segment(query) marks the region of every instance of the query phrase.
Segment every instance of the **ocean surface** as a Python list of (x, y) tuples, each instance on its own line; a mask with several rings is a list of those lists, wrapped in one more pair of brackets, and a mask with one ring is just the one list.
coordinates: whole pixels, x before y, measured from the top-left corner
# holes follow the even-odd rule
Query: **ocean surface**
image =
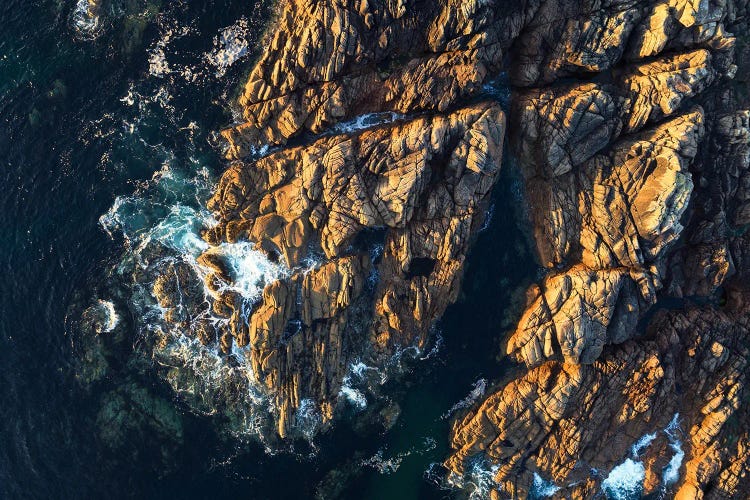
[[(264, 409), (257, 395), (237, 392), (235, 374), (216, 364), (216, 357), (192, 343), (169, 341), (166, 355), (155, 346), (154, 335), (164, 333), (148, 290), (154, 267), (169, 261), (190, 261), (203, 247), (198, 230), (211, 220), (204, 203), (224, 166), (217, 131), (233, 121), (232, 104), (256, 54), (271, 11), (270, 2), (247, 0), (182, 1), (110, 0), (92, 15), (84, 0), (4, 0), (0, 5), (0, 263), (3, 283), (0, 305), (0, 498), (198, 498), (240, 496), (244, 498), (482, 498), (488, 489), (492, 472), (479, 462), (460, 488), (450, 486), (439, 463), (447, 457), (451, 418), (490, 391), (503, 372), (499, 341), (517, 317), (525, 288), (539, 273), (522, 228), (520, 183), (508, 155), (494, 196), (491, 213), (468, 258), (462, 296), (435, 327), (433, 344), (424, 353), (402, 352), (387, 370), (374, 373), (367, 366), (353, 366), (348, 408), (332, 429), (280, 450), (267, 446), (254, 423)], [(277, 272), (251, 252), (231, 248), (238, 268), (247, 273), (249, 295), (258, 277)], [(507, 91), (500, 82), (487, 95), (507, 102)], [(368, 126), (366, 118), (349, 126)]]

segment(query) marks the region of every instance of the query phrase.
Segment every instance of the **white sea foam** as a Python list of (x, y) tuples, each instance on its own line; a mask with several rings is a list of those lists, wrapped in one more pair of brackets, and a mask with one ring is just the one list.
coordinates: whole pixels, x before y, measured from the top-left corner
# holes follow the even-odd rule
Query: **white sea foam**
[(645, 477), (645, 468), (642, 462), (628, 458), (621, 464), (612, 469), (608, 476), (601, 484), (602, 490), (611, 500), (629, 500), (639, 498), (642, 488), (642, 483)]
[(101, 32), (100, 19), (96, 12), (96, 8), (92, 5), (90, 5), (89, 0), (77, 0), (71, 15), (71, 24), (78, 37), (89, 40), (95, 39)]
[[(215, 342), (207, 346), (186, 335), (184, 329), (164, 321), (165, 312), (150, 297), (152, 283), (142, 282), (135, 285), (133, 302), (140, 310), (140, 321), (144, 333), (159, 338), (152, 354), (156, 362), (165, 367), (164, 377), (176, 393), (182, 395), (194, 411), (209, 415), (220, 411), (231, 418), (229, 432), (238, 437), (255, 436), (264, 444), (269, 452), (273, 451), (265, 441), (264, 432), (275, 411), (263, 388), (258, 385), (244, 349), (234, 346), (232, 353), (233, 362), (229, 363)], [(129, 249), (124, 263), (131, 262), (146, 272), (172, 262), (183, 262), (191, 266), (198, 279), (203, 279), (211, 271), (197, 264), (196, 258), (211, 247), (200, 237), (200, 230), (217, 223), (206, 210), (187, 205), (208, 182), (206, 172), (199, 168), (193, 176), (181, 174), (166, 165), (135, 196), (118, 198), (109, 211), (100, 218), (101, 226), (111, 235), (122, 234)], [(250, 243), (223, 244), (212, 249), (224, 258), (235, 280), (230, 285), (250, 301), (260, 296), (264, 282), (269, 282), (287, 271), (254, 250)], [(216, 326), (226, 325), (227, 319), (213, 317), (208, 289), (204, 287), (205, 307), (189, 311), (191, 323), (198, 319), (208, 320)], [(316, 419), (313, 409), (303, 407), (299, 416), (301, 424), (308, 424)], [(230, 393), (232, 405), (225, 404)]]
[(635, 459), (641, 454), (641, 452), (650, 446), (650, 445), (657, 436), (657, 433), (651, 433), (643, 436), (635, 443), (631, 446), (631, 453)]
[(199, 211), (187, 206), (178, 204), (170, 207), (168, 215), (159, 221), (144, 237), (142, 244), (147, 244), (153, 241), (157, 241), (180, 254), (187, 256), (196, 257), (209, 248), (208, 244), (200, 237), (199, 232), (201, 225), (205, 218)]
[(680, 431), (679, 415), (677, 412), (664, 431), (668, 438), (670, 446), (674, 453), (668, 464), (664, 469), (662, 475), (662, 482), (663, 488), (668, 487), (677, 482), (679, 478), (679, 471), (684, 459), (685, 454), (682, 448), (682, 443), (678, 435)]
[(358, 116), (351, 120), (334, 125), (327, 134), (336, 134), (351, 133), (391, 123), (405, 118), (405, 115), (388, 111), (390, 112), (369, 113)]
[(378, 380), (380, 385), (384, 384), (387, 380), (387, 374), (379, 368), (367, 365), (360, 360), (356, 360), (350, 364), (350, 373), (344, 378), (347, 381), (354, 377), (357, 382), (367, 382), (372, 375)]
[(349, 370), (342, 380), (342, 385), (339, 395), (352, 404), (356, 409), (361, 410), (367, 407), (368, 402), (364, 392), (373, 389), (369, 383), (370, 379), (370, 375), (375, 375), (377, 379), (381, 379), (381, 372), (377, 368), (369, 366), (359, 360), (356, 360), (350, 364)]
[(432, 463), (424, 473), (427, 479), (443, 490), (462, 490), (470, 500), (485, 500), (490, 497), (491, 490), (502, 492), (502, 487), (493, 480), (499, 469), (499, 465), (493, 464), (483, 455), (478, 455), (467, 459), (463, 475), (445, 469), (444, 465)]
[(248, 54), (249, 46), (247, 38), (248, 24), (248, 20), (243, 17), (234, 24), (221, 30), (220, 34), (214, 38), (214, 49), (205, 55), (206, 60), (215, 67), (217, 77), (222, 77), (230, 66)]
[(449, 410), (441, 416), (441, 419), (448, 419), (452, 414), (461, 409), (470, 407), (479, 399), (484, 396), (486, 389), (487, 383), (486, 379), (482, 378), (474, 383), (471, 391), (466, 397), (452, 406), (450, 410)]
[(149, 55), (149, 75), (161, 77), (166, 75), (171, 72), (163, 47), (154, 48)]
[(120, 319), (113, 302), (108, 300), (97, 299), (96, 302), (86, 309), (82, 314), (82, 319), (85, 325), (98, 334), (107, 333), (112, 332), (119, 323)]
[(361, 410), (367, 407), (367, 399), (363, 393), (360, 390), (352, 388), (345, 384), (341, 388), (340, 392), (340, 396), (342, 396), (347, 400), (355, 407)]
[(478, 457), (470, 461), (465, 477), (458, 483), (458, 486), (468, 492), (470, 500), (483, 500), (489, 497), (490, 491), (495, 490), (500, 491), (500, 486), (493, 480), (499, 469), (499, 465), (492, 464), (483, 457)]
[(415, 454), (423, 454), (436, 448), (437, 444), (434, 438), (428, 437), (423, 438), (421, 446), (413, 446), (406, 451), (400, 452), (389, 458), (385, 458), (385, 447), (380, 449), (372, 456), (362, 461), (360, 465), (372, 467), (382, 474), (390, 474), (397, 471), (404, 459)]
[(401, 464), (405, 456), (397, 455), (390, 458), (384, 458), (384, 453), (383, 449), (379, 449), (376, 454), (362, 461), (360, 465), (372, 467), (377, 470), (380, 474), (390, 474), (397, 471)]
[[(173, 39), (181, 37), (191, 32), (190, 28), (185, 26), (169, 25), (160, 25), (162, 32), (161, 36), (149, 51), (149, 74), (153, 76), (163, 77), (175, 71), (169, 64), (166, 57), (166, 49)], [(179, 70), (185, 77), (184, 68)]]
[(550, 481), (543, 479), (536, 471), (533, 475), (533, 481), (530, 496), (534, 498), (542, 498), (549, 497), (553, 495), (562, 488), (556, 485)]
[(119, 317), (114, 306), (113, 302), (104, 300), (98, 299), (98, 304), (105, 314), (105, 321), (103, 322), (101, 332), (106, 333), (111, 332), (116, 327), (119, 322)]
[(648, 448), (657, 436), (657, 433), (647, 433), (632, 445), (630, 450), (631, 456), (617, 466), (612, 469), (606, 479), (602, 482), (601, 486), (602, 490), (608, 498), (615, 500), (628, 500), (634, 498), (638, 498), (642, 489), (642, 484), (645, 477), (645, 468), (642, 462), (638, 460), (641, 453)]
[(424, 355), (418, 358), (421, 361), (425, 361), (437, 355), (440, 351), (444, 343), (444, 339), (441, 331), (437, 327), (433, 327), (432, 336), (435, 340), (430, 350)]
[(283, 265), (270, 261), (264, 253), (255, 249), (255, 245), (250, 242), (239, 242), (235, 243), (224, 243), (211, 249), (206, 253), (212, 253), (221, 256), (228, 265), (232, 275), (232, 281), (223, 288), (238, 292), (248, 301), (253, 303), (260, 299), (265, 286), (270, 283), (286, 277), (290, 275), (290, 270)]
[(296, 427), (307, 440), (313, 449), (315, 450), (314, 438), (322, 422), (322, 417), (314, 400), (305, 397), (300, 403), (295, 415), (296, 419)]

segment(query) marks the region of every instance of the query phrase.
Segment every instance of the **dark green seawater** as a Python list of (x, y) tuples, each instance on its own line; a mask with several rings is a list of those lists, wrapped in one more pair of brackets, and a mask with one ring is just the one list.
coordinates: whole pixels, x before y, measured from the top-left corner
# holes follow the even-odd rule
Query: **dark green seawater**
[(493, 198), (492, 215), (469, 255), (462, 297), (436, 326), (434, 348), (413, 358), (402, 357), (400, 373), (365, 395), (371, 407), (401, 410), (389, 431), (369, 423), (371, 409), (345, 412), (333, 429), (314, 438), (314, 453), (304, 446), (270, 455), (256, 439), (236, 433), (238, 423), (204, 405), (200, 408), (172, 390), (164, 367), (149, 357), (149, 318), (134, 279), (154, 239), (178, 253), (195, 244), (196, 223), (212, 185), (224, 167), (215, 132), (232, 122), (231, 102), (256, 53), (270, 7), (261, 1), (215, 0), (193, 1), (111, 0), (94, 20), (84, 16), (79, 0), (4, 0), (0, 5), (0, 257), (3, 284), (0, 305), (0, 498), (240, 497), (245, 498), (450, 498), (468, 494), (476, 488), (446, 489), (438, 464), (447, 456), (450, 419), (473, 389), (477, 397), (502, 375), (499, 340), (518, 312), (520, 293), (537, 272), (519, 225), (520, 185), (508, 160)]

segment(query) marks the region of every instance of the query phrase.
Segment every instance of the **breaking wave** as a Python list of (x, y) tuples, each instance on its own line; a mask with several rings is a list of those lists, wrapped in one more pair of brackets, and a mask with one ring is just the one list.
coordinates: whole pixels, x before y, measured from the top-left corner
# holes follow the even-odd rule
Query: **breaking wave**
[(88, 0), (77, 0), (75, 5), (71, 14), (71, 25), (77, 37), (84, 40), (92, 40), (98, 37), (101, 33), (101, 21), (97, 11), (98, 9), (97, 4)]
[[(602, 491), (608, 498), (615, 500), (625, 500), (636, 499), (641, 497), (646, 470), (644, 464), (639, 459), (640, 454), (650, 446), (657, 436), (657, 432), (645, 434), (631, 447), (631, 457), (612, 469), (601, 485)], [(663, 431), (674, 454), (662, 472), (662, 483), (661, 488), (662, 494), (666, 493), (667, 488), (676, 482), (679, 478), (679, 472), (684, 456), (681, 440), (677, 437), (680, 430), (679, 423), (679, 414), (675, 414), (669, 424)]]
[(530, 498), (543, 498), (550, 497), (562, 489), (550, 481), (543, 479), (536, 471), (533, 475), (533, 479), (532, 488), (530, 492)]

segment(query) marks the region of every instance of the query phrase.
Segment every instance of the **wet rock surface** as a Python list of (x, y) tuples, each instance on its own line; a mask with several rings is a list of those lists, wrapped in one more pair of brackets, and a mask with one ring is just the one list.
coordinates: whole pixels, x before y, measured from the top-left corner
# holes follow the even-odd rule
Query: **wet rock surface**
[[(173, 266), (152, 290), (169, 322), (228, 355), (239, 349), (248, 361), (250, 378), (270, 399), (277, 436), (295, 436), (303, 419), (326, 424), (334, 417), (345, 374), (355, 359), (377, 364), (401, 349), (428, 345), (430, 329), (459, 294), (463, 265), (474, 235), (481, 227), (501, 162), (505, 136), (523, 179), (533, 241), (544, 275), (526, 291), (527, 307), (504, 341), (504, 353), (516, 366), (485, 400), (457, 419), (450, 437), (453, 453), (444, 463), (456, 478), (466, 472), (466, 462), (480, 456), (495, 466), (493, 497), (528, 497), (539, 477), (552, 479), (560, 498), (593, 498), (619, 463), (637, 458), (644, 471), (637, 487), (644, 494), (662, 491), (679, 498), (738, 498), (748, 489), (747, 356), (750, 189), (747, 4), (742, 1), (471, 1), (289, 0), (281, 3), (265, 49), (253, 68), (239, 100), (241, 121), (224, 131), (230, 163), (208, 204), (217, 222), (202, 233), (209, 246), (192, 266)], [(219, 249), (247, 242), (285, 271), (250, 299), (237, 289), (238, 274)], [(508, 118), (484, 87), (506, 71), (514, 93)], [(392, 112), (393, 121), (362, 130), (341, 124), (364, 113)], [(181, 314), (209, 304), (212, 323)], [(665, 429), (645, 450), (631, 451), (641, 437)], [(676, 457), (675, 424), (680, 429), (679, 462)]]

